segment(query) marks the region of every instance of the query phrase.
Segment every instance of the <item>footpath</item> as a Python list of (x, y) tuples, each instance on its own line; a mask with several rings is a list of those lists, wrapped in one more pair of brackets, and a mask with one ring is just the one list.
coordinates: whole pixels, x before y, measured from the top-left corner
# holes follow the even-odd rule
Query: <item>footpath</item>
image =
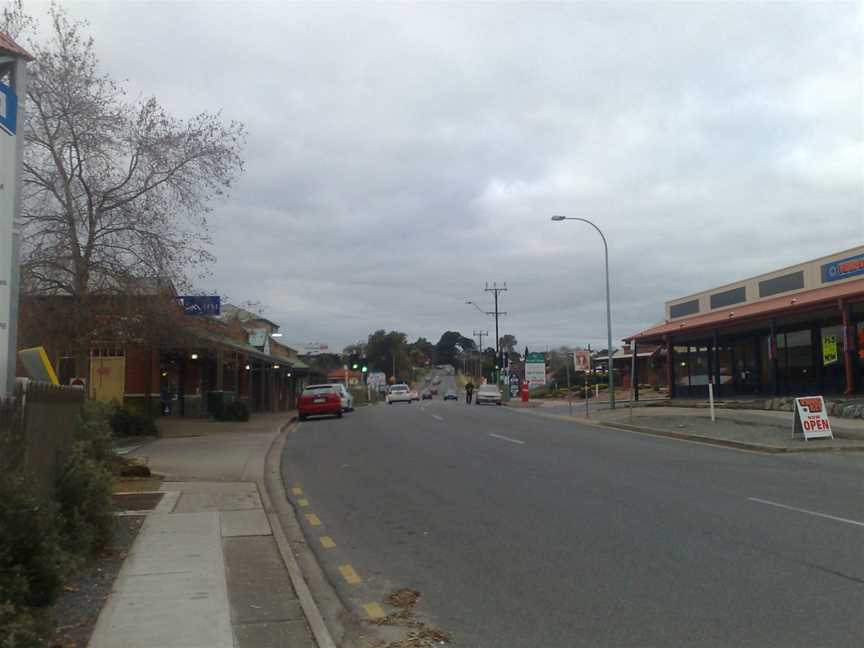
[(628, 402), (619, 402), (615, 410), (592, 407), (587, 418), (582, 401), (574, 401), (572, 417), (566, 405), (549, 403), (540, 404), (515, 402), (510, 405), (514, 410), (537, 416), (611, 428), (770, 453), (827, 452), (864, 452), (864, 420), (829, 417), (835, 438), (805, 441), (800, 435), (793, 437), (793, 414), (789, 412), (719, 408), (715, 410), (715, 421), (711, 421), (709, 411), (702, 407), (665, 407), (654, 404), (635, 405), (631, 410)]
[(129, 456), (140, 458), (154, 473), (164, 475), (155, 506), (147, 516), (101, 613), (89, 645), (93, 648), (313, 648), (317, 645), (287, 567), (284, 552), (291, 553), (273, 514), (263, 482), (267, 453), (291, 415), (254, 416), (251, 422), (236, 424), (172, 421), (162, 430), (164, 437), (127, 450)]

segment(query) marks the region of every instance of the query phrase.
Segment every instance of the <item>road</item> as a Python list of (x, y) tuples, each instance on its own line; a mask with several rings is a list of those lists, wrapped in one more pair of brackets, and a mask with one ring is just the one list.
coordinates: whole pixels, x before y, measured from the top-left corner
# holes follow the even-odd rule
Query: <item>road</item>
[[(290, 436), (282, 462), (287, 485), (302, 486), (302, 497), (321, 525), (303, 528), (341, 597), (362, 617), (367, 602), (380, 601), (394, 588), (411, 587), (421, 591), (420, 616), (451, 634), (456, 646), (515, 648), (594, 646), (864, 646), (864, 456), (770, 456), (558, 421), (507, 408), (437, 402), (364, 407), (342, 419), (306, 421)], [(339, 566), (350, 565), (361, 581), (349, 584)], [(325, 550), (318, 540), (324, 534), (336, 545)]]

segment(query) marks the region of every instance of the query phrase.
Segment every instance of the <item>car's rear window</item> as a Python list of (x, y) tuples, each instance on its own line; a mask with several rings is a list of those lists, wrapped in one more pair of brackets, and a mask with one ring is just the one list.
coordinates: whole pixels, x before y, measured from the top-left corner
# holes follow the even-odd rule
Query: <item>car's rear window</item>
[(499, 388), (498, 390), (497, 386), (491, 385), (481, 385), (479, 389), (480, 392), (489, 393), (499, 393)]
[(304, 388), (303, 393), (308, 395), (313, 394), (318, 394), (332, 392), (337, 392), (337, 387), (330, 385), (312, 385)]
[(406, 386), (394, 386), (391, 388), (391, 392), (404, 392), (409, 391), (409, 388)]

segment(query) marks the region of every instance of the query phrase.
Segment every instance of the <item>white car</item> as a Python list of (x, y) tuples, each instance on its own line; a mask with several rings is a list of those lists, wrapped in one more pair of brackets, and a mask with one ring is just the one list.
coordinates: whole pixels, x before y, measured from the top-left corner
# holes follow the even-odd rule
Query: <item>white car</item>
[(353, 396), (343, 383), (331, 383), (323, 386), (334, 388), (339, 393), (342, 404), (343, 412), (349, 412), (354, 411), (354, 405)]
[(391, 405), (395, 402), (406, 402), (410, 404), (417, 399), (416, 393), (412, 393), (408, 385), (402, 384), (398, 384), (390, 387), (389, 391), (386, 397), (386, 402)]
[(475, 402), (478, 405), (485, 403), (489, 403), (498, 405), (502, 405), (502, 396), (500, 390), (497, 385), (491, 384), (484, 384), (479, 387), (476, 393)]

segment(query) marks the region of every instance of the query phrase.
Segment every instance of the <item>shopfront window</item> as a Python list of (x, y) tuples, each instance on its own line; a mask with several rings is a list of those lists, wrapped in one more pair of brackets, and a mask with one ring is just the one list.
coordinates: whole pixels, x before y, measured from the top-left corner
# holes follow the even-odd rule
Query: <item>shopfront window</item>
[(674, 377), (676, 386), (689, 387), (689, 347), (685, 346), (674, 346)]
[(707, 347), (690, 347), (690, 387), (707, 387), (709, 380), (709, 366), (708, 351)]
[(812, 390), (816, 385), (816, 378), (814, 374), (813, 361), (812, 334), (810, 329), (785, 333), (786, 376), (788, 389), (793, 392), (801, 393)]

